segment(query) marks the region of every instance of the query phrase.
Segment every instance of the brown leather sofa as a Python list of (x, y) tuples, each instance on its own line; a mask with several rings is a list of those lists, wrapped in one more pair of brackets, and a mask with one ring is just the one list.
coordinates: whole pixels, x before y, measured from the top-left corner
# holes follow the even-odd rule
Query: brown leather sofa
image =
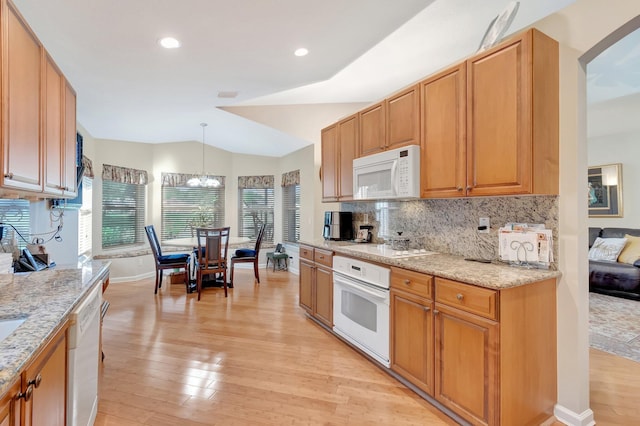
[[(636, 261), (633, 265), (619, 262), (589, 260), (589, 291), (594, 292), (631, 299), (640, 300), (640, 260)], [(640, 236), (640, 229), (626, 228), (589, 228), (589, 247), (591, 247), (597, 237), (606, 238), (622, 238), (626, 234), (636, 236)]]

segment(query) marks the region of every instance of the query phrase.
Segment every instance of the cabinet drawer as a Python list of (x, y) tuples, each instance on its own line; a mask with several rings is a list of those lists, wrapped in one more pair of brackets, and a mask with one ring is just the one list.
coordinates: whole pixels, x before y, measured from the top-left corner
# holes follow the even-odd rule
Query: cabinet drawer
[(314, 251), (313, 247), (303, 245), (299, 245), (299, 257), (302, 259), (306, 259), (312, 261), (314, 260)]
[(425, 298), (432, 299), (432, 289), (433, 277), (430, 275), (393, 267), (391, 270), (391, 286), (392, 288), (408, 292)]
[(457, 282), (441, 278), (435, 278), (435, 298), (436, 302), (442, 303), (465, 311), (471, 313), (479, 315), (489, 319), (497, 320), (497, 308), (498, 298), (497, 291)]
[(332, 267), (332, 263), (333, 253), (334, 252), (316, 248), (314, 254), (314, 261), (319, 264), (330, 267)]

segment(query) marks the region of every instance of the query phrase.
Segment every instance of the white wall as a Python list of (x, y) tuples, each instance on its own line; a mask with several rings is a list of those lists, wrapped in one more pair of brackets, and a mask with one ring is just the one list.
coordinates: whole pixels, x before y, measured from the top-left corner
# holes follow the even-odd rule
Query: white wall
[[(592, 166), (618, 163), (622, 164), (622, 204), (623, 218), (588, 218), (589, 227), (617, 227), (640, 228), (640, 192), (635, 185), (640, 181), (640, 129), (639, 131), (622, 134), (612, 134), (588, 139), (588, 165)], [(640, 115), (629, 111), (629, 115), (633, 115), (637, 119)]]
[(540, 21), (534, 25), (560, 42), (560, 191), (559, 270), (563, 273), (558, 289), (558, 402), (556, 415), (567, 424), (584, 425), (592, 424), (592, 413), (589, 407), (588, 281), (587, 276), (587, 233), (586, 178), (587, 174), (586, 97), (586, 82), (583, 58), (603, 48), (596, 45), (631, 19), (640, 14), (640, 2), (633, 0), (613, 0), (605, 2), (598, 0), (579, 0), (563, 10)]

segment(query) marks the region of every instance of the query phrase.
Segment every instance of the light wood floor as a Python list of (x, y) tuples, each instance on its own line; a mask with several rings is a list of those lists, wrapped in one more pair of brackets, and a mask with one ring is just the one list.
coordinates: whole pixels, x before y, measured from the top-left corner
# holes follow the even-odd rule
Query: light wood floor
[[(158, 296), (153, 295), (153, 280), (113, 284), (108, 287), (105, 297), (111, 303), (103, 328), (103, 348), (106, 356), (101, 373), (99, 409), (96, 425), (288, 425), (450, 425), (455, 423), (418, 396), (307, 318), (297, 304), (297, 275), (261, 269), (261, 285), (254, 285), (252, 274), (249, 270), (236, 270), (236, 286), (225, 300), (222, 289), (206, 289), (198, 303), (196, 294), (186, 295), (183, 285), (164, 285)], [(592, 351), (591, 402), (598, 425), (635, 425), (640, 417), (637, 398), (640, 393), (640, 365), (599, 351)]]

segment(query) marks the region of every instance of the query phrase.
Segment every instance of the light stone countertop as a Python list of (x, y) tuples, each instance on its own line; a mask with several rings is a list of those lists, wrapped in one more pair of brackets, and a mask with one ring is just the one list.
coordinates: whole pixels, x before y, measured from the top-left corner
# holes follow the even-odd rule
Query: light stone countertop
[(394, 266), (414, 271), (497, 290), (524, 285), (552, 278), (559, 278), (562, 274), (558, 271), (538, 269), (530, 269), (512, 266), (496, 261), (489, 264), (463, 260), (464, 258), (447, 254), (434, 254), (416, 257), (404, 258), (390, 258), (354, 250), (349, 248), (362, 245), (346, 241), (315, 240), (311, 242), (301, 242), (301, 243), (328, 250), (332, 250), (336, 255), (344, 255), (389, 266)]
[(60, 265), (38, 272), (11, 274), (0, 274), (0, 319), (19, 317), (26, 317), (25, 321), (10, 335), (0, 342), (0, 396), (4, 394), (40, 347), (54, 335), (80, 301), (108, 274), (110, 262), (91, 261), (77, 267)]

